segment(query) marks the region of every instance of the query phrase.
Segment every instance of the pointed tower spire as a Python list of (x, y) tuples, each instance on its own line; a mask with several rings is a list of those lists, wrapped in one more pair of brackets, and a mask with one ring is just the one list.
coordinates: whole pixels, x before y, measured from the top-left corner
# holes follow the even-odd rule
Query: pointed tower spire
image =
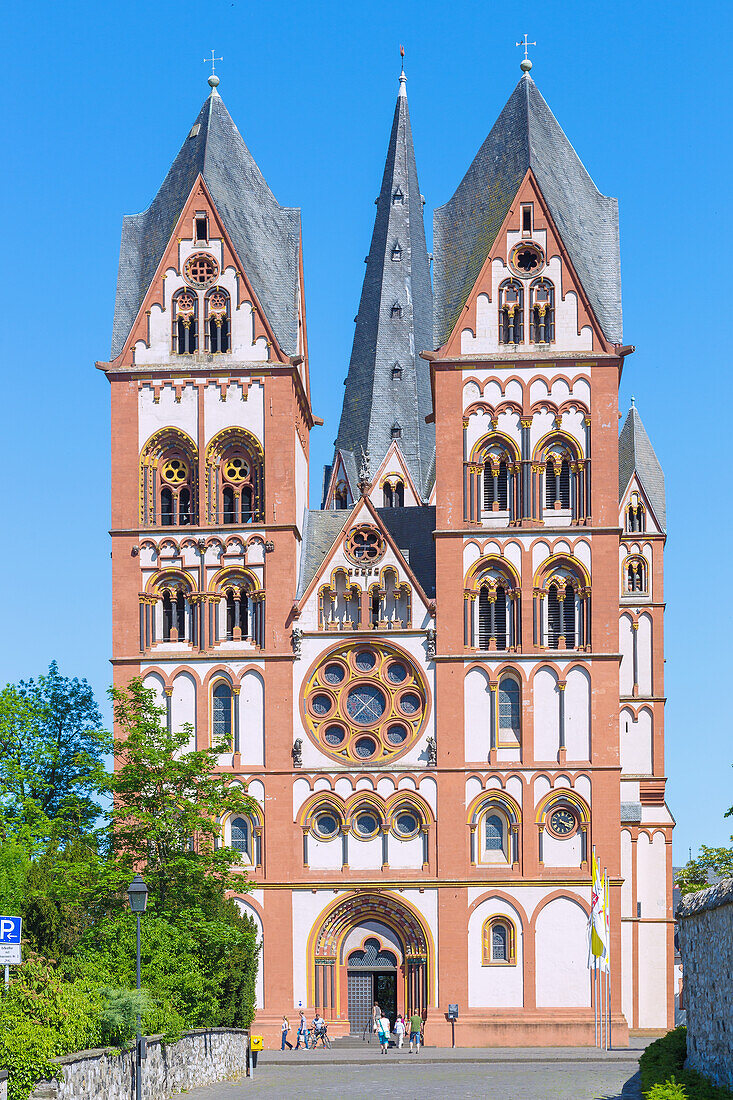
[(666, 506), (664, 474), (633, 399), (619, 438), (619, 502), (623, 499), (624, 495), (633, 476), (636, 475), (649, 502), (662, 531), (666, 531)]
[(373, 468), (377, 468), (394, 439), (400, 448), (416, 485), (425, 494), (434, 446), (434, 429), (424, 421), (432, 409), (428, 365), (418, 354), (432, 345), (432, 293), (423, 219), (423, 202), (419, 188), (403, 68), (399, 80), (399, 90), (380, 193), (358, 314), (336, 447), (351, 456), (345, 460), (353, 467), (358, 463), (362, 448), (370, 453)]

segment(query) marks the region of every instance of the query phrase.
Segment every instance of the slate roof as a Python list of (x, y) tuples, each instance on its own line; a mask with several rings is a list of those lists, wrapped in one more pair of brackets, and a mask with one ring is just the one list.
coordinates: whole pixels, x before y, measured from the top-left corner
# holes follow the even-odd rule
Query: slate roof
[(621, 501), (635, 472), (648, 499), (661, 530), (666, 532), (666, 506), (664, 474), (637, 409), (633, 404), (628, 413), (619, 437), (619, 501)]
[[(432, 410), (428, 365), (418, 354), (432, 346), (432, 295), (429, 259), (425, 239), (422, 199), (419, 188), (407, 98), (402, 80), (392, 127), (358, 313), (340, 423), (335, 443), (337, 451), (350, 452), (358, 464), (362, 448), (370, 450), (371, 468), (376, 470), (391, 444), (393, 424), (401, 426), (399, 444), (414, 482), (422, 493), (434, 448), (434, 426), (425, 424), (425, 418)], [(393, 378), (393, 367), (397, 363), (403, 368), (401, 378)], [(401, 305), (402, 317), (391, 316), (394, 303)], [(401, 259), (392, 258), (396, 245), (401, 249)], [(402, 193), (403, 201), (392, 201), (398, 188)]]
[(451, 200), (434, 212), (434, 347), (440, 347), (448, 340), (487, 257), (527, 170), (531, 168), (591, 305), (608, 341), (622, 342), (622, 322), (618, 217), (617, 200), (601, 195), (528, 73), (520, 80)]
[(298, 289), (300, 234), (300, 209), (279, 206), (215, 88), (206, 101), (151, 205), (141, 214), (125, 216), (123, 223), (111, 355), (112, 359), (119, 355), (198, 175), (202, 175), (253, 289), (285, 355), (297, 354), (298, 328)]
[(300, 573), (296, 595), (296, 599), (300, 599), (310, 584), (341, 531), (345, 527), (353, 512), (353, 508), (337, 510), (306, 510), (303, 532), (303, 542), (300, 563)]

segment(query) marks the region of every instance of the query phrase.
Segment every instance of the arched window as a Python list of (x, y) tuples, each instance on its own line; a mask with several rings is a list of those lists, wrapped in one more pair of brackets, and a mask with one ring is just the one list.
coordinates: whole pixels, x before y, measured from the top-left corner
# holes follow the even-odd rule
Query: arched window
[(502, 583), (495, 585), (482, 585), (479, 592), (479, 631), (478, 636), (479, 648), (483, 650), (493, 649), (502, 650), (507, 649), (507, 591)]
[(393, 508), (393, 491), (390, 483), (386, 482), (383, 487), (383, 507), (388, 508)]
[(192, 524), (192, 471), (186, 456), (176, 450), (170, 450), (163, 457), (159, 463), (160, 505), (160, 525), (183, 526)]
[(510, 494), (509, 483), (509, 469), (506, 459), (502, 458), (498, 463), (495, 459), (487, 459), (484, 464), (483, 477), (483, 506), (485, 511), (508, 511)]
[(175, 354), (193, 354), (198, 348), (198, 298), (194, 291), (188, 288), (183, 288), (174, 295), (172, 315), (172, 349)]
[(167, 642), (186, 641), (187, 607), (187, 602), (183, 590), (173, 591), (165, 589), (162, 596), (163, 618), (163, 641)]
[(562, 585), (554, 582), (549, 587), (547, 599), (548, 642), (550, 648), (556, 649), (561, 648), (560, 639), (564, 639), (563, 648), (574, 649), (576, 645), (576, 593), (571, 584)]
[(547, 509), (569, 509), (571, 505), (570, 478), (570, 463), (567, 457), (559, 451), (548, 456), (545, 468), (545, 504)]
[(505, 844), (505, 832), (504, 823), (501, 817), (496, 814), (489, 814), (485, 820), (485, 845), (487, 851), (503, 851)]
[(220, 681), (215, 684), (212, 694), (212, 719), (211, 723), (212, 737), (212, 744), (216, 745), (224, 742), (230, 749), (232, 744), (233, 714), (233, 693), (230, 684), (225, 681)]
[(499, 681), (498, 696), (498, 729), (499, 747), (514, 747), (521, 742), (521, 723), (520, 690), (518, 682), (511, 677), (505, 676)]
[(648, 592), (647, 567), (646, 561), (643, 557), (637, 556), (627, 560), (626, 571), (626, 594), (643, 593)]
[(344, 485), (338, 485), (334, 494), (334, 502), (336, 510), (344, 510), (348, 507), (347, 490)]
[(531, 307), (530, 322), (530, 341), (534, 343), (550, 343), (554, 341), (555, 335), (555, 298), (554, 285), (547, 279), (542, 277), (532, 282), (530, 289), (530, 303)]
[(228, 641), (234, 640), (247, 639), (249, 635), (251, 603), (246, 589), (237, 587), (229, 587), (226, 591), (226, 637)]
[(212, 353), (224, 353), (230, 351), (230, 296), (222, 287), (216, 286), (207, 293), (205, 300), (206, 338), (206, 350)]
[(507, 279), (499, 286), (499, 344), (514, 344), (523, 342), (523, 313), (524, 289), (521, 283), (515, 279)]
[(250, 856), (250, 826), (248, 821), (242, 817), (238, 817), (231, 822), (231, 848)]
[(645, 508), (639, 499), (635, 501), (631, 501), (626, 508), (626, 531), (629, 533), (643, 533), (645, 530)]
[(482, 965), (514, 965), (516, 961), (516, 931), (513, 923), (509, 918), (495, 916), (485, 921), (482, 930)]
[(231, 448), (227, 453), (222, 463), (222, 523), (227, 524), (244, 524), (254, 521), (254, 486), (253, 465), (249, 455), (241, 448)]

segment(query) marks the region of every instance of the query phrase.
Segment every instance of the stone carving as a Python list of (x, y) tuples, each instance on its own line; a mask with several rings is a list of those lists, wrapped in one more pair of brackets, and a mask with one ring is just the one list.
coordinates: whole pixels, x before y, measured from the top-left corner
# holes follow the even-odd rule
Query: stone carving
[(437, 766), (437, 747), (435, 739), (431, 736), (427, 738), (426, 743), (427, 760), (428, 766), (433, 767)]
[(428, 628), (426, 631), (426, 642), (427, 650), (426, 655), (428, 660), (433, 660), (436, 655), (436, 642), (437, 636), (435, 628)]
[(302, 655), (302, 630), (297, 626), (292, 629), (291, 637), (293, 653), (296, 660), (300, 659)]
[(297, 768), (302, 767), (302, 745), (303, 743), (301, 738), (297, 738), (294, 742), (292, 752), (293, 762), (293, 766)]

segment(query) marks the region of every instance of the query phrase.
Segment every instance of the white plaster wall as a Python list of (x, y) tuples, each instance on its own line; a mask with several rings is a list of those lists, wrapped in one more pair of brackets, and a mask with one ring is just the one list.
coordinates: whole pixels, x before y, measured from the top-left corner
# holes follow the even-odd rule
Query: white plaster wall
[(552, 836), (546, 828), (543, 834), (543, 864), (547, 867), (579, 867), (581, 859), (581, 838), (579, 832), (569, 839), (560, 839)]
[(640, 696), (649, 696), (653, 695), (652, 670), (652, 619), (648, 614), (642, 614), (639, 619), (638, 636), (638, 672), (639, 692)]
[(567, 760), (590, 760), (590, 682), (588, 674), (582, 669), (574, 668), (567, 675), (565, 694), (565, 724)]
[(242, 678), (239, 700), (240, 747), (242, 765), (264, 765), (265, 724), (264, 719), (264, 682), (257, 672), (250, 670)]
[(629, 921), (623, 921), (621, 925), (621, 954), (622, 976), (621, 992), (622, 996), (622, 1011), (630, 1028), (633, 1026), (633, 998), (634, 984), (633, 961), (633, 924)]
[(165, 707), (165, 697), (162, 677), (155, 673), (145, 675), (143, 680), (144, 686), (155, 691), (156, 703), (157, 707)]
[[(263, 924), (258, 912), (245, 898), (235, 897), (235, 901), (242, 914), (251, 917), (255, 922), (259, 944), (259, 963), (255, 985), (255, 1006), (261, 1010), (265, 1005), (264, 991), (265, 987), (265, 976), (263, 941)], [(264, 906), (264, 897), (257, 900)]]
[(636, 846), (637, 856), (637, 899), (641, 904), (641, 917), (662, 919), (666, 917), (666, 844), (663, 832), (656, 832), (652, 841), (645, 832), (641, 832), (638, 837)]
[(620, 751), (622, 772), (634, 775), (644, 775), (652, 773), (652, 750), (653, 740), (652, 736), (653, 722), (652, 716), (646, 708), (641, 711), (636, 722), (631, 710), (625, 707), (620, 716)]
[(319, 840), (312, 831), (308, 837), (308, 862), (310, 868), (318, 870), (341, 870), (342, 864), (342, 841), (340, 832), (334, 838), (327, 841)]
[(382, 844), (381, 833), (371, 840), (359, 840), (355, 834), (351, 833), (349, 837), (348, 851), (349, 857), (349, 866), (354, 870), (380, 870), (382, 865)]
[(391, 868), (398, 869), (422, 869), (422, 864), (423, 843), (421, 834), (410, 840), (403, 840), (391, 834), (388, 838), (388, 860)]
[(193, 727), (193, 731), (183, 751), (194, 751), (196, 747), (196, 685), (194, 679), (189, 673), (184, 672), (177, 675), (173, 682), (173, 690), (171, 698), (171, 715), (172, 729), (177, 732), (181, 730), (184, 723), (190, 723)]
[(667, 1028), (666, 1002), (668, 981), (666, 949), (666, 925), (661, 923), (646, 924), (642, 922), (638, 927), (639, 957), (639, 1011), (638, 1028)]
[(471, 668), (464, 679), (464, 705), (465, 709), (464, 722), (465, 758), (467, 762), (476, 761), (484, 762), (488, 760), (490, 733), (490, 692), (488, 675), (481, 668)]
[(568, 898), (557, 898), (547, 904), (538, 915), (535, 930), (536, 984), (536, 1002), (538, 1007), (590, 1007), (590, 980), (587, 965), (587, 916), (580, 905)]
[[(292, 948), (294, 993), (293, 1000), (296, 1007), (301, 1003), (304, 1008), (308, 1006), (307, 989), (307, 942), (314, 924), (329, 905), (345, 895), (345, 891), (320, 890), (315, 893), (308, 891), (292, 891)], [(276, 1011), (286, 1011), (278, 1007)]]
[(534, 680), (534, 756), (536, 760), (543, 761), (557, 760), (559, 748), (559, 712), (557, 678), (555, 671), (548, 667), (539, 668)]
[[(513, 1008), (522, 1007), (524, 1002), (523, 985), (524, 950), (522, 925), (518, 911), (504, 899), (490, 898), (478, 905), (469, 918), (468, 931), (468, 990), (469, 1008)], [(482, 965), (482, 928), (485, 921), (493, 915), (508, 916), (516, 927), (516, 965)]]
[(629, 615), (621, 615), (619, 629), (619, 640), (621, 657), (620, 674), (620, 695), (625, 696), (631, 696), (633, 688), (633, 646), (632, 623)]
[(143, 385), (138, 394), (138, 446), (140, 450), (154, 433), (165, 427), (174, 427), (185, 431), (195, 443), (197, 439), (198, 411), (198, 389), (196, 385), (190, 384), (181, 387), (180, 401), (176, 402), (176, 391), (172, 383), (161, 383), (158, 404), (154, 400), (154, 390), (151, 384)]
[(205, 442), (206, 446), (221, 431), (230, 427), (240, 427), (249, 431), (264, 445), (264, 385), (259, 379), (253, 380), (245, 393), (245, 387), (235, 384), (229, 387), (226, 394), (226, 400), (222, 398), (219, 386), (212, 384), (205, 386), (204, 410)]
[(635, 912), (632, 883), (633, 845), (630, 831), (624, 828), (621, 832), (621, 873), (624, 880), (621, 889), (621, 917), (635, 917)]

